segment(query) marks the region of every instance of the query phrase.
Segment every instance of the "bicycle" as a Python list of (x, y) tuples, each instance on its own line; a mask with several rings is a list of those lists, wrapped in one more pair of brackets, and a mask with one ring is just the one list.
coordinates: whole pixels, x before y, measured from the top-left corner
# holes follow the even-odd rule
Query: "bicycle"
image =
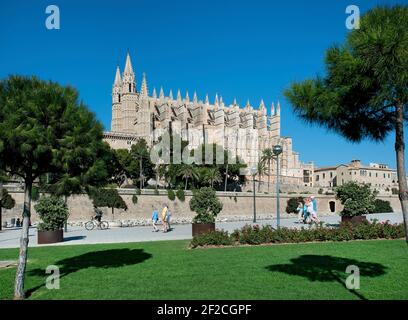
[(95, 227), (101, 229), (101, 230), (105, 230), (109, 228), (109, 224), (107, 221), (103, 221), (99, 222), (93, 217), (91, 217), (91, 220), (85, 223), (85, 229), (89, 231), (94, 229)]

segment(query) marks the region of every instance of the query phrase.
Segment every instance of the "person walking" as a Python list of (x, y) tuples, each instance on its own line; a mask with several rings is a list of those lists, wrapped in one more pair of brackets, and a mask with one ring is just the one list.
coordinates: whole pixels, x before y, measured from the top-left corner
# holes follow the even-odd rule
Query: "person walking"
[(311, 198), (308, 198), (306, 204), (307, 208), (307, 212), (308, 212), (310, 217), (311, 223), (314, 222), (318, 224), (320, 224), (320, 220), (317, 218), (317, 214), (315, 210), (314, 212), (314, 207), (313, 202)]
[(158, 212), (158, 210), (156, 209), (154, 209), (152, 214), (152, 218), (153, 228), (152, 232), (158, 232), (159, 230), (157, 226), (157, 223), (159, 219)]
[(167, 228), (167, 217), (168, 207), (169, 206), (165, 205), (162, 211), (162, 215), (161, 213), (162, 218), (163, 228), (163, 232), (166, 233), (168, 229)]
[(304, 205), (302, 201), (299, 201), (298, 204), (298, 206), (296, 210), (298, 213), (298, 221), (299, 223), (303, 223), (304, 219), (303, 221), (304, 211)]
[(317, 216), (317, 201), (315, 197), (313, 196), (310, 197), (313, 204), (313, 209)]
[(305, 224), (309, 223), (309, 214), (308, 212), (306, 203), (307, 199), (305, 197), (303, 200), (303, 223)]
[(168, 231), (171, 231), (171, 227), (170, 223), (171, 221), (172, 213), (168, 208), (167, 213), (167, 219), (166, 219)]

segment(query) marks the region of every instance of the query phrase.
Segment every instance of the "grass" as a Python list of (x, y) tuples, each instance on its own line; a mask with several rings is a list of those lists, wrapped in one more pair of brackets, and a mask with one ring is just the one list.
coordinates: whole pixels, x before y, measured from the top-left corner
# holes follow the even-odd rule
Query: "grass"
[[(199, 249), (193, 250), (187, 249), (188, 241), (175, 241), (117, 244), (78, 245), (74, 246), (54, 246), (35, 248), (30, 248), (25, 288), (29, 295), (29, 299), (408, 299), (408, 246), (401, 240), (362, 241), (282, 245), (250, 247)], [(11, 299), (16, 268), (0, 269), (0, 299)], [(45, 289), (45, 268), (49, 265), (59, 265), (61, 273), (60, 290)], [(352, 291), (345, 288), (346, 270), (347, 265), (359, 265), (361, 275), (360, 290)], [(17, 260), (18, 249), (1, 249), (0, 260)]]

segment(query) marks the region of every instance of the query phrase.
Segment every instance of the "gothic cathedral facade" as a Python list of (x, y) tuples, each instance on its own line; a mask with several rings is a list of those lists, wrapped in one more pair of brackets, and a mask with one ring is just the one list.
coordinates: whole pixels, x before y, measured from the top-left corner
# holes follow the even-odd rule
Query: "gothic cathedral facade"
[[(188, 149), (194, 149), (203, 144), (210, 144), (215, 143), (221, 146), (233, 156), (242, 159), (249, 168), (256, 166), (262, 155), (263, 150), (279, 144), (284, 148), (281, 157), (281, 178), (283, 183), (291, 185), (306, 185), (304, 179), (304, 171), (310, 169), (310, 164), (302, 164), (299, 159), (299, 154), (292, 150), (292, 138), (281, 136), (281, 110), (280, 103), (272, 104), (269, 115), (262, 99), (257, 109), (253, 108), (248, 101), (243, 109), (235, 101), (229, 105), (224, 102), (222, 96), (215, 95), (215, 101), (211, 104), (207, 94), (204, 101), (198, 99), (196, 92), (190, 100), (188, 92), (182, 97), (179, 89), (174, 99), (171, 89), (168, 95), (164, 94), (163, 88), (157, 93), (155, 88), (150, 95), (145, 73), (143, 76), (140, 90), (138, 90), (129, 52), (122, 75), (118, 65), (112, 89), (112, 114), (111, 131), (104, 133), (104, 139), (115, 149), (128, 148), (139, 139), (143, 138), (151, 146), (158, 142), (160, 136), (167, 132), (179, 134), (183, 140), (188, 141)], [(272, 165), (272, 182), (276, 166)]]

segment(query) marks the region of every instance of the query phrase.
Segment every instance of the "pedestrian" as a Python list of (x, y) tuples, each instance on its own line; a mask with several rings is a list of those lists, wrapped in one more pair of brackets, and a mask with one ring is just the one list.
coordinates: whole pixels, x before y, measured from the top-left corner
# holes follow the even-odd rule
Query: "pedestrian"
[(156, 209), (154, 209), (152, 215), (153, 231), (151, 232), (158, 232), (159, 230), (157, 226), (157, 223), (159, 219), (158, 212), (158, 210)]
[(167, 213), (167, 220), (166, 218), (167, 226), (168, 230), (171, 231), (171, 226), (170, 224), (172, 213), (168, 208)]
[(20, 218), (17, 218), (16, 223), (16, 227), (21, 227), (21, 223)]
[(317, 218), (317, 214), (315, 210), (314, 212), (314, 207), (313, 202), (311, 198), (308, 198), (306, 203), (307, 209), (307, 211), (309, 214), (311, 222), (316, 222), (314, 223), (320, 224), (320, 220)]
[(313, 196), (310, 197), (313, 204), (313, 209), (316, 214), (317, 214), (317, 201), (315, 197)]
[(298, 206), (296, 210), (298, 213), (298, 222), (301, 223), (303, 222), (304, 210), (304, 205), (302, 201), (299, 201), (298, 204)]
[(169, 206), (165, 205), (162, 211), (162, 215), (163, 231), (164, 233), (167, 232), (167, 215), (168, 207)]
[(303, 200), (303, 222), (304, 224), (309, 223), (309, 214), (308, 212), (306, 203), (307, 199), (305, 197)]

